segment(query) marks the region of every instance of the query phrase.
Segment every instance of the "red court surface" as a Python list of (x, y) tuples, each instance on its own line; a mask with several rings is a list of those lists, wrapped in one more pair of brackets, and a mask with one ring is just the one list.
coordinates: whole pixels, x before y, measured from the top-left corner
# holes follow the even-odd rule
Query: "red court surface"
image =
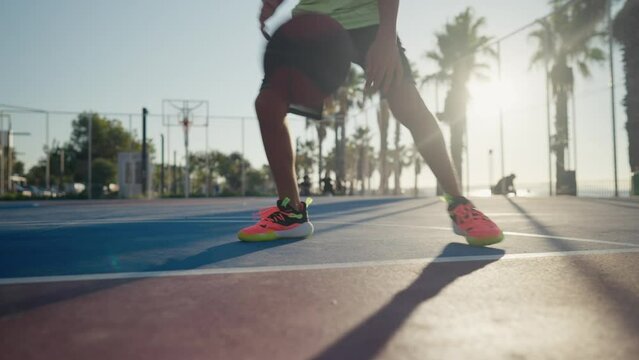
[[(639, 254), (598, 255), (442, 263), (369, 266), (340, 269), (287, 271), (167, 277), (150, 279), (91, 281), (1, 287), (2, 301), (45, 298), (63, 292), (87, 293), (78, 297), (3, 317), (0, 330), (5, 359), (300, 359), (317, 357), (327, 359), (386, 358), (409, 359), (444, 358), (632, 358), (639, 353), (639, 310), (637, 306)], [(617, 279), (607, 285), (601, 278)]]

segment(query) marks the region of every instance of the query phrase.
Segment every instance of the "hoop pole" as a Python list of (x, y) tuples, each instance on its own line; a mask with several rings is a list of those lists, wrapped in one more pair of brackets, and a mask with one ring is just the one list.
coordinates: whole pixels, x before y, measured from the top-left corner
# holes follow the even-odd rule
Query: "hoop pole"
[(93, 114), (88, 114), (89, 118), (88, 119), (88, 156), (88, 187), (87, 191), (88, 199), (92, 199), (92, 122)]

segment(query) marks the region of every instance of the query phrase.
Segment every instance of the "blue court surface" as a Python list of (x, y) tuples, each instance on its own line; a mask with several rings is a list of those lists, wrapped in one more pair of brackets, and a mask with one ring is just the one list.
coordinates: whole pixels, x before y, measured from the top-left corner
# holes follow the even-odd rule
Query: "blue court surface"
[[(237, 242), (235, 235), (238, 229), (254, 222), (252, 215), (258, 208), (270, 206), (273, 200), (248, 199), (140, 201), (70, 202), (10, 203), (0, 205), (0, 264), (0, 277), (7, 278), (199, 269), (206, 268), (223, 269), (245, 267), (280, 266), (300, 266), (431, 258), (437, 257), (443, 247), (450, 242), (464, 243), (464, 239), (453, 234), (443, 203), (436, 198), (417, 199), (399, 198), (318, 198), (310, 208), (310, 217), (316, 228), (314, 237), (301, 241), (282, 241), (258, 244)], [(627, 201), (568, 199), (558, 200), (500, 198), (475, 200), (476, 205), (482, 209), (506, 231), (507, 240), (495, 247), (504, 250), (508, 255), (576, 251), (625, 251), (639, 246), (639, 203)], [(461, 246), (447, 253), (447, 257), (487, 255), (487, 249)]]
[[(474, 203), (503, 228), (506, 238), (502, 243), (486, 248), (472, 247), (453, 232), (443, 204), (438, 198), (382, 197), (318, 197), (308, 211), (317, 231), (311, 239), (244, 244), (234, 237), (238, 229), (253, 222), (252, 214), (258, 209), (272, 205), (273, 198), (217, 199), (14, 202), (0, 203), (0, 335), (33, 335), (36, 328), (55, 325), (60, 313), (72, 309), (78, 327), (56, 343), (30, 339), (17, 343), (0, 342), (7, 353), (26, 358), (40, 358), (27, 350), (32, 346), (44, 347), (61, 357), (75, 358), (110, 345), (103, 358), (127, 356), (123, 349), (137, 352), (140, 358), (167, 358), (184, 350), (190, 359), (213, 353), (213, 358), (254, 358), (269, 354), (269, 358), (434, 358), (479, 355), (486, 358), (562, 357), (572, 354), (625, 358), (639, 358), (639, 202), (635, 199), (541, 198), (474, 198)], [(142, 346), (151, 331), (184, 325), (188, 317), (180, 314), (181, 321), (147, 324), (141, 307), (131, 315), (131, 305), (147, 301), (153, 280), (156, 288), (164, 281), (171, 300), (203, 299), (194, 293), (203, 286), (220, 286), (224, 291), (206, 293), (207, 307), (198, 308), (199, 314), (214, 303), (225, 309), (214, 321), (234, 325), (195, 330), (188, 341), (224, 338), (209, 347), (171, 347), (172, 340), (162, 340), (164, 352)], [(110, 303), (109, 311), (126, 313), (128, 321), (144, 324), (125, 339), (106, 336), (104, 343), (75, 343), (76, 334), (96, 327), (109, 334), (119, 333), (101, 322), (100, 315), (77, 310), (98, 305), (90, 301)], [(263, 302), (256, 299), (278, 299), (290, 309), (300, 308), (294, 317), (289, 312), (267, 319), (242, 317), (246, 310)], [(237, 344), (244, 334), (238, 329), (258, 329), (270, 333), (257, 342), (281, 343), (281, 347), (255, 349)], [(418, 315), (427, 302), (440, 311), (426, 321)], [(471, 339), (483, 331), (494, 338), (483, 339), (492, 349), (484, 348)], [(111, 308), (119, 297), (126, 297), (127, 309)], [(439, 275), (434, 285), (423, 281), (419, 274)], [(483, 303), (466, 306), (479, 293)], [(183, 311), (184, 303), (163, 311)], [(315, 340), (296, 338), (297, 334), (310, 334)], [(266, 313), (279, 305), (268, 301)], [(414, 291), (424, 285), (427, 296)], [(341, 303), (350, 309), (337, 312)], [(333, 306), (324, 309), (323, 298)], [(435, 300), (448, 299), (447, 306)], [(467, 311), (473, 316), (459, 317)]]

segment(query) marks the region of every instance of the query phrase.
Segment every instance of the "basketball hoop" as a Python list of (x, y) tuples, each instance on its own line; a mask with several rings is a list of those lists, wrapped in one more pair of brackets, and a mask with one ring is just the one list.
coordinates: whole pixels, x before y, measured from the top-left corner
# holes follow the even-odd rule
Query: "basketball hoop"
[[(167, 127), (167, 149), (170, 155), (170, 133), (169, 128), (182, 126), (184, 135), (184, 170), (186, 174), (190, 174), (189, 155), (189, 131), (191, 127), (202, 127), (206, 128), (205, 135), (206, 152), (208, 152), (208, 137), (209, 115), (209, 106), (206, 100), (167, 99), (162, 101), (162, 118), (163, 125)], [(190, 176), (183, 176), (184, 180), (184, 196), (188, 198), (190, 193)], [(174, 108), (178, 113), (173, 115), (166, 111), (167, 107)], [(207, 186), (207, 196), (209, 195)], [(198, 114), (198, 108), (200, 109)]]
[(185, 116), (181, 122), (180, 120), (180, 124), (182, 125), (185, 137), (186, 136), (188, 136), (188, 133), (192, 123), (193, 122), (189, 121), (188, 117)]

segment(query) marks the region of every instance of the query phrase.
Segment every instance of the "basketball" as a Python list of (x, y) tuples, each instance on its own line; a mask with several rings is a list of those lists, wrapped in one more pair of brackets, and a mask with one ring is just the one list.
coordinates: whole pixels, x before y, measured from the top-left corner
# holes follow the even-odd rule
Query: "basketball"
[(291, 104), (312, 107), (316, 107), (321, 104), (325, 98), (336, 90), (345, 80), (349, 70), (353, 50), (350, 37), (346, 31), (338, 22), (327, 16), (319, 14), (305, 14), (294, 17), (277, 29), (268, 43), (264, 55), (264, 67), (265, 77), (270, 86), (277, 89), (287, 95)]

